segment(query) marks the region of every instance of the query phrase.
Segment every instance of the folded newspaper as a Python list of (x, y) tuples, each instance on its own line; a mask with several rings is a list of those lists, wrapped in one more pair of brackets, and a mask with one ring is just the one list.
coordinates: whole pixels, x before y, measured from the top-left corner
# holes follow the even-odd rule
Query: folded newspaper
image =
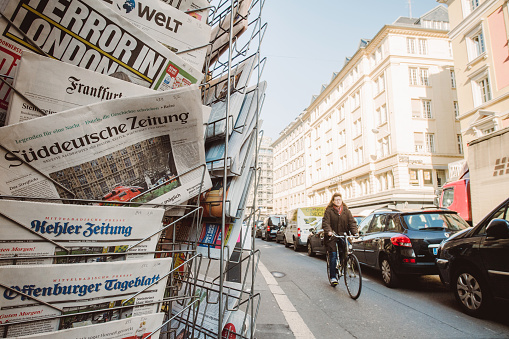
[[(123, 256), (106, 256), (100, 254), (125, 252), (130, 246), (135, 246), (129, 249), (127, 259), (149, 259), (154, 257), (154, 253), (148, 254), (142, 253), (155, 251), (159, 236), (158, 232), (162, 227), (164, 208), (126, 208), (109, 206), (99, 207), (79, 205), (68, 205), (0, 199), (0, 260), (0, 265), (54, 264), (71, 262), (78, 263), (123, 260)], [(87, 255), (70, 258), (39, 258), (43, 256), (68, 255)], [(34, 258), (21, 260), (15, 257), (32, 257)], [(92, 254), (101, 255), (96, 257)]]
[(208, 14), (211, 6), (207, 0), (161, 0), (161, 1), (170, 5), (190, 15), (204, 23), (207, 23)]
[[(19, 56), (22, 50), (42, 51), (59, 60), (104, 74), (113, 75), (152, 89), (165, 90), (200, 82), (203, 77), (202, 73), (153, 38), (107, 7), (99, 0), (72, 0), (64, 2), (57, 0), (0, 0), (0, 10), (2, 14), (0, 21), (0, 36), (3, 45)], [(36, 46), (32, 45), (28, 39), (32, 40)], [(11, 60), (13, 67), (16, 60)], [(26, 38), (19, 32), (25, 33)], [(7, 19), (15, 25), (10, 24)]]
[(151, 94), (154, 90), (131, 83), (109, 76), (26, 51), (24, 51), (18, 66), (13, 86), (31, 102), (28, 102), (15, 92), (11, 97), (6, 120), (8, 125), (81, 106), (108, 100)]
[[(94, 338), (109, 339), (136, 339), (147, 338), (150, 334), (154, 339), (159, 338), (159, 331), (151, 333), (162, 325), (164, 317), (164, 313), (157, 313), (142, 316), (138, 316), (120, 320), (112, 321), (105, 323), (98, 323), (92, 326), (90, 321), (86, 321), (82, 324), (76, 327), (58, 331), (19, 337), (21, 339), (27, 339), (31, 338), (38, 339), (90, 339)], [(230, 319), (237, 320), (230, 317)]]
[(0, 128), (0, 194), (17, 196), (54, 197), (104, 200), (104, 204), (111, 204), (110, 201), (132, 201), (159, 204), (180, 204), (211, 187), (210, 177), (205, 167), (203, 132), (203, 115), (199, 87), (192, 86), (184, 88), (137, 97), (114, 100), (90, 105)]
[[(162, 301), (171, 264), (171, 258), (163, 259), (137, 260), (125, 262), (59, 265), (0, 266), (0, 319), (2, 323), (1, 329), (5, 329), (4, 337), (27, 335), (54, 331), (155, 313), (159, 311), (158, 301)], [(61, 315), (66, 317), (54, 318)]]
[(159, 0), (139, 0), (135, 1), (117, 0), (103, 0), (104, 4), (143, 31), (167, 47), (173, 52), (177, 53), (184, 60), (200, 71), (203, 68), (211, 31), (211, 27), (174, 7)]

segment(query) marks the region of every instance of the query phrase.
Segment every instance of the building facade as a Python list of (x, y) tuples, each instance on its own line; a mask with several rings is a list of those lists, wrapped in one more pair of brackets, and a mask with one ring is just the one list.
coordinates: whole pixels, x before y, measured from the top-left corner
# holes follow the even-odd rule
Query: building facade
[(509, 35), (509, 18), (507, 1), (481, 0), (440, 0), (436, 2), (447, 4), (451, 26), (449, 34), (454, 52), (454, 58), (459, 107), (459, 116), (463, 145), (465, 150), (469, 141), (509, 126), (509, 49), (507, 44)]
[[(399, 208), (419, 208), (433, 203), (435, 189), (444, 184), (447, 178), (447, 164), (464, 158), (457, 110), (458, 104), (451, 45), (447, 33), (449, 29), (447, 9), (440, 5), (420, 18), (400, 18), (390, 25), (385, 25), (371, 41), (363, 39), (353, 57), (347, 59), (342, 69), (333, 75), (331, 82), (323, 87), (304, 113), (284, 130), (275, 144), (275, 209), (282, 213), (296, 205), (318, 206), (327, 204), (333, 192), (341, 192), (344, 199), (354, 213), (387, 205)], [(291, 148), (303, 139), (303, 149)], [(294, 162), (305, 165), (293, 170)], [(300, 180), (292, 180), (296, 175)]]
[[(256, 208), (260, 214), (260, 219), (273, 213), (273, 157), (272, 138), (263, 136), (261, 140), (258, 152), (258, 163), (259, 175), (256, 199)], [(254, 180), (253, 180), (248, 198), (247, 207), (253, 206), (254, 190)]]
[(304, 140), (308, 125), (302, 119), (306, 114), (303, 112), (281, 132), (279, 138), (272, 144), (274, 151), (274, 183), (273, 187), (274, 193), (274, 210), (276, 214), (284, 214), (289, 210), (296, 207), (301, 207), (307, 204), (305, 178), (305, 155)]

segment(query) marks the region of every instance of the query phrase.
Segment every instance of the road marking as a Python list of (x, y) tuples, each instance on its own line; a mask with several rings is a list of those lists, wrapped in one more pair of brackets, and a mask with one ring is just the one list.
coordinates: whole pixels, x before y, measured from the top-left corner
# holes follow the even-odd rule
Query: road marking
[(296, 338), (315, 339), (314, 336), (307, 326), (304, 321), (287, 296), (278, 284), (276, 280), (260, 260), (258, 266), (259, 270), (264, 278), (270, 290), (277, 302), (290, 328)]

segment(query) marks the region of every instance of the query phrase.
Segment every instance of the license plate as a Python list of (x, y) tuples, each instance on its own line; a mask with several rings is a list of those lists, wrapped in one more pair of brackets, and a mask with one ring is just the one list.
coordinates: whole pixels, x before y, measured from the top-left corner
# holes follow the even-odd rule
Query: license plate
[(438, 254), (438, 249), (439, 245), (437, 244), (433, 244), (435, 245), (431, 245), (427, 246), (430, 248), (428, 249), (431, 249), (434, 256), (437, 256)]

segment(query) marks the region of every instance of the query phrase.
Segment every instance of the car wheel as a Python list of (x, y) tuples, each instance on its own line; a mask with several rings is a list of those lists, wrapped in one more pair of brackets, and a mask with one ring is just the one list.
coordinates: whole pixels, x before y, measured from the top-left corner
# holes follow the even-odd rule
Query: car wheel
[(268, 242), (271, 240), (270, 237), (270, 235), (266, 233), (265, 238), (264, 240)]
[(457, 300), (465, 313), (469, 314), (469, 315), (478, 317), (484, 315), (491, 302), (491, 297), (486, 284), (480, 274), (473, 270), (466, 268), (461, 268), (455, 272), (453, 283), (456, 285), (453, 285), (454, 293)]
[(312, 257), (316, 255), (313, 250), (312, 247), (311, 243), (308, 240), (307, 247), (308, 255)]
[(291, 245), (287, 242), (286, 237), (284, 237), (283, 243), (284, 241), (284, 246), (287, 248)]
[(381, 261), (380, 265), (382, 278), (385, 285), (390, 288), (396, 287), (398, 283), (398, 277), (394, 271), (392, 266), (389, 261), (385, 256)]
[(295, 252), (298, 252), (300, 248), (299, 247), (298, 243), (294, 238), (293, 240), (293, 246), (294, 246), (293, 248)]
[(276, 243), (280, 243), (279, 238), (278, 239), (277, 234), (275, 240)]

